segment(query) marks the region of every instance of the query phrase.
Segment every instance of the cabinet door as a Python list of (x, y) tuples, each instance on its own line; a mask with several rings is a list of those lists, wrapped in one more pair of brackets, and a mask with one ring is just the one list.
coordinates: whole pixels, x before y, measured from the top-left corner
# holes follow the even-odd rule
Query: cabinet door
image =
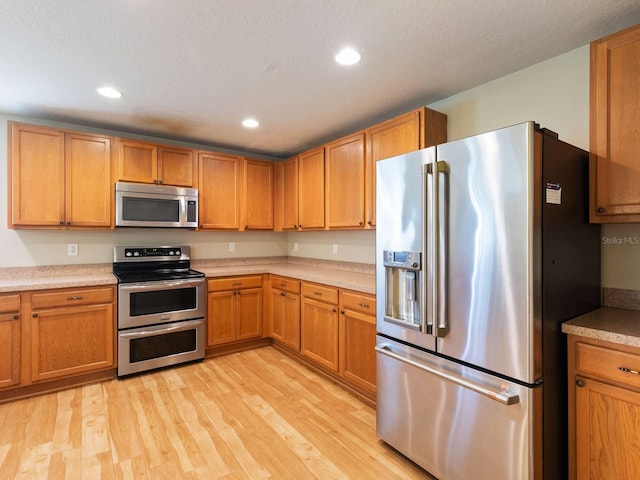
[(376, 392), (376, 357), (374, 348), (376, 343), (376, 323), (375, 316), (367, 315), (350, 310), (344, 308), (341, 312), (340, 327), (340, 373), (348, 380), (372, 393)]
[(158, 179), (157, 164), (157, 147), (152, 144), (123, 140), (119, 140), (118, 145), (117, 176), (117, 180), (142, 183), (157, 183)]
[(318, 363), (334, 371), (338, 372), (338, 349), (339, 319), (336, 305), (316, 301), (305, 297), (302, 304), (301, 327), (301, 338), (302, 336), (301, 349), (302, 353)]
[(590, 221), (595, 222), (640, 222), (640, 160), (637, 155), (640, 150), (640, 138), (637, 127), (640, 123), (640, 33), (640, 25), (591, 43), (590, 133), (591, 202), (590, 209)]
[(196, 171), (197, 165), (194, 159), (194, 154), (192, 150), (162, 146), (158, 148), (158, 183), (162, 184), (189, 187), (193, 187), (194, 183), (197, 178)]
[(235, 305), (236, 295), (236, 291), (223, 291), (208, 294), (208, 317), (207, 324), (208, 328), (207, 339), (208, 337), (207, 346), (211, 347), (220, 344), (231, 342), (235, 339), (235, 324), (236, 310)]
[(319, 148), (300, 155), (298, 159), (299, 164), (298, 169), (298, 228), (302, 229), (315, 228), (323, 228), (325, 225), (325, 191), (324, 148)]
[(272, 289), (271, 292), (271, 306), (270, 319), (271, 323), (270, 327), (271, 331), (271, 335), (273, 338), (284, 342), (285, 338), (286, 314), (286, 302), (285, 297), (286, 293), (280, 290)]
[(326, 224), (328, 228), (364, 227), (365, 207), (365, 167), (364, 144), (364, 133), (359, 133), (331, 143), (326, 146)]
[(200, 153), (199, 158), (199, 209), (200, 227), (207, 229), (240, 229), (240, 205), (242, 181), (241, 157), (204, 153)]
[(65, 191), (64, 186), (64, 156), (65, 140), (63, 132), (24, 124), (11, 123), (11, 138), (9, 158), (10, 182), (11, 222), (12, 226), (52, 226), (64, 224)]
[(375, 211), (376, 175), (375, 165), (377, 161), (420, 149), (421, 131), (421, 118), (420, 111), (412, 111), (366, 130), (366, 165), (367, 171), (366, 175), (367, 181), (366, 188), (367, 208), (367, 225), (375, 225), (376, 209)]
[(94, 305), (34, 311), (31, 320), (31, 351), (32, 381), (45, 380), (114, 367), (114, 325), (113, 306), (109, 305)]
[(111, 179), (111, 141), (109, 137), (83, 135), (72, 133), (67, 133), (65, 142), (66, 194), (65, 224), (73, 226), (84, 227), (110, 227), (112, 223), (111, 206), (111, 199), (113, 195)]
[(255, 289), (237, 290), (236, 301), (236, 331), (235, 329), (236, 340), (241, 340), (259, 337), (262, 332), (262, 288)]
[(578, 378), (584, 386), (575, 388), (576, 414), (576, 432), (577, 478), (581, 480), (598, 479), (625, 479), (640, 478), (640, 451), (636, 447), (640, 442), (640, 393), (588, 379)]
[(245, 229), (259, 229), (268, 230), (273, 229), (274, 225), (273, 206), (273, 198), (274, 194), (273, 185), (273, 163), (271, 162), (246, 159), (245, 200)]
[(21, 341), (21, 322), (19, 312), (5, 314), (0, 314), (0, 388), (16, 385), (20, 383)]
[(280, 207), (282, 211), (282, 224), (281, 229), (298, 229), (299, 211), (298, 199), (299, 195), (299, 159), (296, 157), (281, 163), (280, 169), (281, 173), (282, 195), (280, 202)]

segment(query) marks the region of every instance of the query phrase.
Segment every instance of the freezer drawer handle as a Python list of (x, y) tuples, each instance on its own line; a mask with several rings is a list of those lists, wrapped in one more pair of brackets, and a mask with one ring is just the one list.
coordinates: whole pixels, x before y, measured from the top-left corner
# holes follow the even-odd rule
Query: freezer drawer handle
[(376, 351), (382, 354), (415, 367), (480, 394), (505, 405), (511, 405), (519, 403), (519, 396), (514, 393), (510, 393), (506, 390), (496, 392), (485, 387), (462, 378), (457, 377), (415, 361), (393, 352), (388, 344), (382, 344), (375, 347)]

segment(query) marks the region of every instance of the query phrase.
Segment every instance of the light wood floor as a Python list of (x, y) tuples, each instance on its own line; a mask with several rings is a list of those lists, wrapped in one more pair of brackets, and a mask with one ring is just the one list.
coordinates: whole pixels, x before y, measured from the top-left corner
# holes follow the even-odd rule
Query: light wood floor
[(375, 411), (333, 384), (271, 347), (266, 347), (121, 380), (110, 381), (0, 405), (0, 479), (93, 479), (106, 478), (169, 479), (350, 479), (408, 479), (429, 478), (420, 469), (380, 442), (375, 436)]

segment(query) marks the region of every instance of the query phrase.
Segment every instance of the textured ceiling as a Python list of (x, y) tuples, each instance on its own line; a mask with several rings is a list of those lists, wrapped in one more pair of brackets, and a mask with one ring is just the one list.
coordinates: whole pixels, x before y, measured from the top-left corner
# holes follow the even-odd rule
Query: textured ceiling
[[(540, 0), (533, 2), (510, 0), (105, 0), (6, 0), (0, 3), (0, 112), (88, 125), (126, 132), (139, 133), (277, 156), (285, 157), (415, 107), (425, 105), (589, 43), (598, 38), (640, 22), (639, 0)], [(333, 62), (335, 52), (347, 44), (362, 52), (362, 62), (346, 69)], [(125, 93), (121, 100), (109, 100), (96, 95), (96, 87), (111, 84)], [(259, 129), (247, 130), (239, 124), (248, 115), (261, 121)]]

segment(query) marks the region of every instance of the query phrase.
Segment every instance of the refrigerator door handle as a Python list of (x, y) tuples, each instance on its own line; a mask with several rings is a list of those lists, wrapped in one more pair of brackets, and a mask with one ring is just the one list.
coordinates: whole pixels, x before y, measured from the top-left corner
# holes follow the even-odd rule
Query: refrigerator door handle
[(441, 249), (440, 242), (441, 225), (440, 216), (440, 202), (439, 173), (449, 173), (449, 167), (447, 163), (443, 161), (436, 161), (427, 165), (427, 173), (432, 175), (432, 185), (429, 205), (430, 209), (431, 223), (432, 231), (430, 235), (431, 241), (429, 253), (430, 260), (431, 288), (431, 294), (432, 298), (431, 307), (431, 316), (434, 325), (433, 334), (436, 337), (444, 337), (448, 332), (448, 325), (446, 311), (440, 314), (440, 307), (439, 294), (442, 288), (446, 288), (446, 282), (442, 282), (440, 278), (440, 270), (441, 266), (439, 253)]
[(513, 405), (519, 403), (519, 395), (515, 393), (511, 393), (507, 389), (497, 392), (478, 384), (463, 378), (458, 377), (416, 361), (394, 352), (388, 344), (379, 344), (374, 349), (379, 353), (417, 368), (456, 384), (462, 387), (473, 391), (479, 394), (487, 397), (504, 405)]

